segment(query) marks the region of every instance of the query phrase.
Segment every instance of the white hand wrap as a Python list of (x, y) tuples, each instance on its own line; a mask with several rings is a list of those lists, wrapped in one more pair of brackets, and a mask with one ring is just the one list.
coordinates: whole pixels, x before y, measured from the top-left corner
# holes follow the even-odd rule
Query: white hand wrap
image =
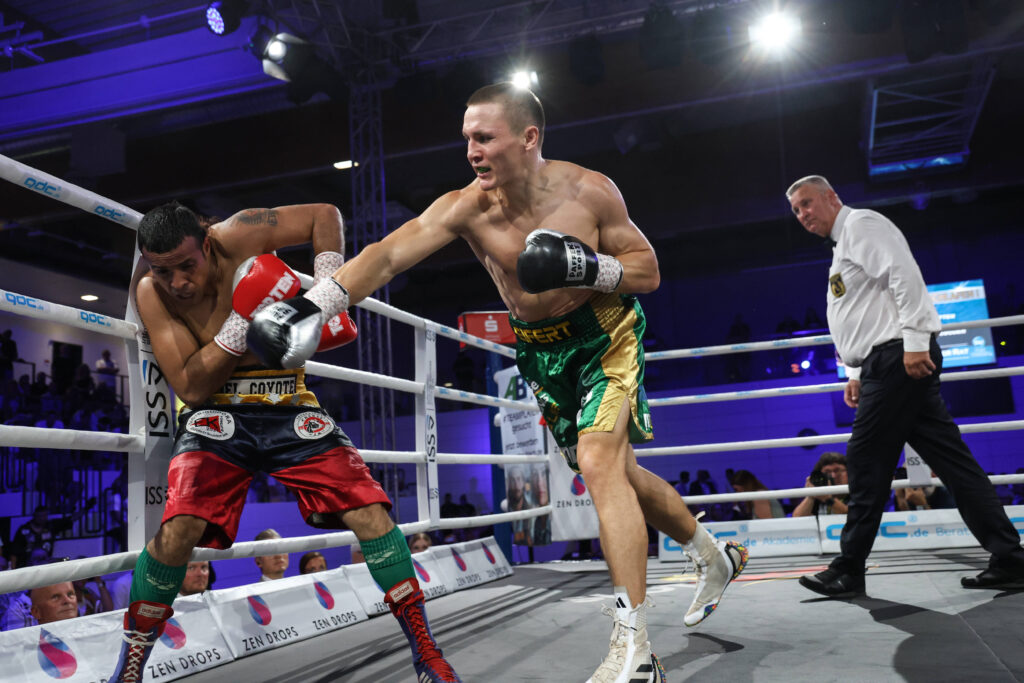
[(336, 270), (344, 264), (344, 258), (342, 254), (334, 251), (325, 251), (316, 255), (314, 262), (314, 283), (318, 283), (326, 278), (330, 278)]
[(612, 292), (620, 285), (623, 275), (623, 265), (614, 257), (603, 254), (597, 254), (598, 268), (598, 272), (596, 280), (591, 288), (598, 291), (608, 293)]
[(310, 288), (303, 296), (318, 306), (323, 312), (325, 321), (330, 319), (347, 309), (349, 304), (349, 295), (343, 286), (331, 277), (327, 277)]
[(246, 337), (250, 324), (243, 316), (232, 310), (227, 319), (223, 324), (214, 339), (215, 343), (222, 349), (233, 356), (242, 356), (247, 350)]

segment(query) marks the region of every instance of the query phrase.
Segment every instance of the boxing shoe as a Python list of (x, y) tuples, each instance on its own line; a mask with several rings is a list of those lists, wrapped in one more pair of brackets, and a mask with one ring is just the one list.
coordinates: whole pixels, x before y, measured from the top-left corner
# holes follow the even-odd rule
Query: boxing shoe
[(839, 599), (847, 599), (857, 597), (865, 594), (865, 581), (863, 575), (846, 574), (839, 570), (830, 568), (813, 575), (807, 575), (799, 577), (799, 583), (805, 587), (824, 596)]
[(115, 670), (107, 682), (140, 683), (143, 679), (144, 666), (152, 651), (152, 647), (163, 633), (167, 621), (174, 613), (170, 606), (159, 603), (144, 601), (136, 601), (131, 603), (125, 614), (124, 623), (123, 643)]
[(432, 635), (425, 612), (424, 597), (414, 576), (393, 586), (385, 595), (385, 600), (409, 641), (413, 656), (413, 663), (417, 676), (416, 683), (461, 683), (461, 680), (444, 658)]
[(693, 538), (682, 547), (695, 566), (695, 572), (698, 579), (693, 600), (684, 617), (684, 624), (689, 627), (695, 626), (708, 617), (717, 607), (728, 584), (743, 571), (749, 558), (749, 552), (745, 546), (732, 542), (722, 542), (711, 536), (701, 524), (697, 523)]
[(624, 609), (620, 603), (615, 610), (608, 606), (602, 606), (602, 612), (613, 618), (614, 622), (608, 654), (586, 683), (667, 683), (664, 670), (651, 649), (646, 627), (646, 607), (652, 604), (648, 599), (633, 609)]

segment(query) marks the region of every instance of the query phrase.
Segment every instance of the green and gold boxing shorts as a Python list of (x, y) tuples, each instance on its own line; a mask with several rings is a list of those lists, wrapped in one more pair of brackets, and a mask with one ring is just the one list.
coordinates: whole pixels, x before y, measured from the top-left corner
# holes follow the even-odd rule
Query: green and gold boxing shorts
[(634, 295), (595, 294), (588, 302), (564, 316), (527, 323), (510, 316), (510, 322), (517, 339), (517, 365), (527, 385), (533, 391), (545, 421), (570, 467), (577, 472), (576, 448), (580, 434), (613, 431), (624, 400), (630, 407), (628, 434), (630, 443), (646, 442), (653, 438), (649, 406), (644, 388), (644, 354), (642, 340), (646, 325), (644, 313)]

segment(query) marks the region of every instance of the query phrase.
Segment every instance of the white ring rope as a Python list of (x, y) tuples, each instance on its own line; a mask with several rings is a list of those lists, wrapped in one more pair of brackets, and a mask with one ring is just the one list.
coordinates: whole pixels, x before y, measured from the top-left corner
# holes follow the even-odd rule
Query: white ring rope
[[(424, 383), (364, 371), (341, 367), (313, 361), (308, 361), (305, 366), (308, 375), (330, 378), (422, 395), (425, 391)], [(515, 410), (525, 410), (539, 412), (539, 408), (535, 402), (511, 400), (434, 385), (433, 390), (438, 398), (493, 407), (503, 407)]]
[[(649, 405), (653, 407), (729, 401), (784, 396), (790, 396), (843, 391), (846, 385), (846, 381), (824, 384), (726, 392), (710, 394), (702, 394), (654, 399), (649, 399)], [(1009, 367), (970, 371), (944, 372), (941, 376), (942, 381), (958, 381), (1024, 375), (1024, 366)]]
[[(635, 449), (636, 457), (649, 456), (676, 455), (761, 449), (778, 448), (793, 446), (811, 446), (832, 443), (844, 443), (850, 439), (850, 433), (783, 438), (717, 443), (708, 444)], [(1024, 429), (1024, 420), (1007, 421), (958, 425), (962, 433), (975, 433), (1016, 430)]]
[[(736, 493), (714, 494), (691, 496), (682, 496), (687, 504), (697, 504), (742, 501), (814, 496), (826, 496), (843, 495), (849, 493), (849, 485), (830, 485), (832, 486), (809, 487)], [(1024, 483), (1024, 474), (1008, 474), (1004, 475), (992, 475), (987, 478), (995, 485)], [(894, 490), (921, 486), (917, 483), (912, 483), (907, 479), (893, 480), (890, 488)], [(939, 478), (932, 477), (927, 485), (936, 486), (946, 486)]]
[(15, 314), (63, 324), (126, 339), (135, 339), (138, 330), (136, 325), (124, 320), (101, 315), (91, 312), (0, 289), (0, 310), (4, 310)]
[[(758, 351), (832, 344), (832, 337), (828, 335), (818, 335), (812, 337), (794, 338), (766, 341), (701, 347), (646, 353), (644, 359), (653, 361), (692, 357), (699, 357)], [(982, 327), (996, 327), (1020, 324), (1024, 324), (1024, 314), (997, 318), (944, 324), (941, 329), (945, 332)]]
[(425, 391), (423, 384), (415, 381), (392, 377), (376, 373), (330, 365), (321, 362), (307, 361), (305, 365), (306, 374), (356, 383), (417, 394), (421, 394)]
[[(0, 594), (50, 585), (58, 582), (88, 578), (132, 569), (141, 551), (131, 551), (116, 554), (24, 568), (0, 572)], [(195, 548), (190, 558), (195, 561), (249, 558), (263, 555), (289, 553), (351, 545), (358, 541), (353, 531), (342, 531), (324, 534), (236, 543), (229, 549)], [(437, 528), (465, 528), (468, 523), (486, 519), (480, 526), (522, 520), (549, 514), (551, 510), (551, 505), (528, 510), (502, 513), (480, 517), (445, 518)], [(432, 528), (427, 520), (397, 525), (403, 536), (428, 531)]]
[(66, 449), (136, 453), (144, 452), (145, 438), (141, 436), (107, 432), (96, 432), (69, 429), (0, 425), (0, 446), (14, 447), (54, 449)]
[(0, 154), (0, 177), (20, 186), (52, 199), (80, 208), (87, 213), (97, 215), (135, 230), (143, 214), (128, 207), (49, 174), (33, 168)]
[(484, 454), (453, 454), (437, 453), (437, 462), (441, 464), (492, 464), (503, 465), (508, 464), (531, 463), (541, 464), (549, 462), (549, 457), (545, 455), (516, 455), (494, 454), (490, 455)]
[(483, 516), (442, 518), (438, 523), (438, 529), (454, 529), (465, 528), (469, 526), (478, 526), (479, 520), (486, 519), (486, 525), (517, 521), (551, 514), (552, 508), (550, 504), (545, 506), (519, 511), (501, 513)]

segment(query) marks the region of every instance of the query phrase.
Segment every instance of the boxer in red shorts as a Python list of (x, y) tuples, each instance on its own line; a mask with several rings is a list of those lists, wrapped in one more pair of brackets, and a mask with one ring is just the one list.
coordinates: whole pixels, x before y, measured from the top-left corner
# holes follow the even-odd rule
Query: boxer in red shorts
[[(392, 504), (351, 443), (305, 385), (303, 369), (269, 370), (247, 349), (246, 334), (253, 315), (268, 304), (296, 295), (300, 288), (298, 277), (271, 252), (281, 247), (313, 242), (315, 281), (329, 277), (343, 262), (342, 219), (336, 207), (324, 204), (246, 210), (207, 228), (191, 210), (175, 202), (152, 209), (140, 222), (137, 243), (151, 270), (139, 280), (135, 293), (136, 308), (150, 338), (154, 355), (174, 392), (188, 407), (182, 412), (169, 471), (167, 502), (160, 529), (141, 553), (135, 568), (120, 657), (110, 681), (142, 681), (145, 663), (173, 610), (171, 605), (183, 581), (190, 556), (196, 546), (226, 548), (233, 543), (248, 488), (255, 471), (269, 472), (295, 494), (302, 514), (311, 527), (352, 529), (359, 539), (371, 573), (409, 640), (419, 683), (460, 681), (433, 640), (406, 541), (387, 513)], [(322, 325), (318, 350), (333, 348), (356, 338), (355, 327), (344, 313)]]

